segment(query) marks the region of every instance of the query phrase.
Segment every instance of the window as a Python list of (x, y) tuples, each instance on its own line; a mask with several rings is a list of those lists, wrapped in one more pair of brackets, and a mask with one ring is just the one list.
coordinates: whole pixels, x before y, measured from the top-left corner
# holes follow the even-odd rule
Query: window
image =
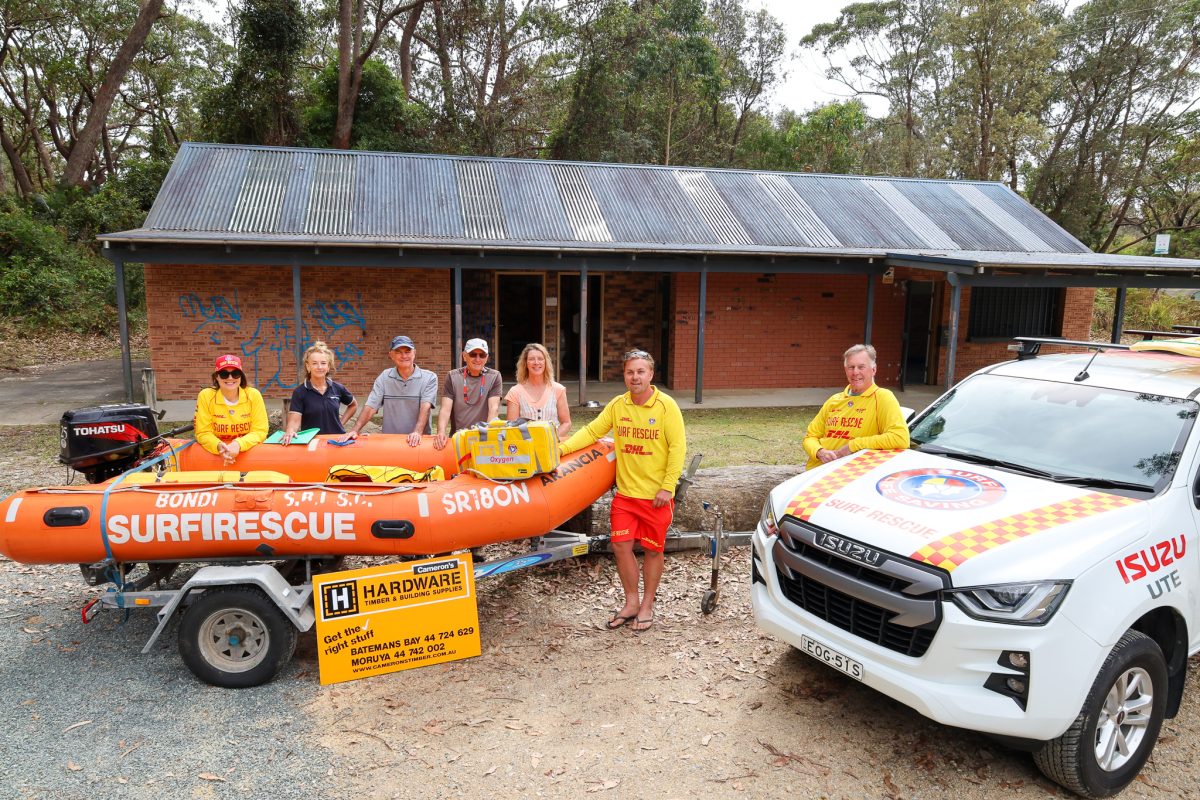
[(1005, 339), (1017, 336), (1059, 336), (1061, 331), (1060, 313), (1062, 290), (1054, 288), (976, 287), (971, 290), (968, 327), (968, 340), (995, 339)]

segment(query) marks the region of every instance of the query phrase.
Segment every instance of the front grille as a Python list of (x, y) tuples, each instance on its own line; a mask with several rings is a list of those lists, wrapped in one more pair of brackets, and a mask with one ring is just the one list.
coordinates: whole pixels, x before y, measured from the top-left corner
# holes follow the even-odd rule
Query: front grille
[(936, 634), (942, 618), (938, 591), (949, 584), (948, 575), (941, 570), (889, 553), (883, 553), (875, 564), (862, 563), (825, 550), (814, 543), (823, 529), (789, 518), (782, 521), (773, 555), (782, 591), (788, 600), (805, 611), (853, 635), (898, 653), (915, 657), (924, 655)]

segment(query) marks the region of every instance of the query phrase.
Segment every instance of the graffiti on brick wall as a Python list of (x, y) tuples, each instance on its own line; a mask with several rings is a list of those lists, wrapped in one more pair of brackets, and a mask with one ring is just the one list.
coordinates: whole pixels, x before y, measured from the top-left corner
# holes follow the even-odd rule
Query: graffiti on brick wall
[(353, 299), (318, 300), (306, 306), (299, 333), (295, 329), (295, 320), (291, 317), (261, 317), (248, 321), (242, 316), (238, 294), (234, 289), (231, 300), (227, 295), (201, 296), (195, 293), (179, 294), (178, 306), (184, 319), (195, 322), (193, 332), (206, 337), (209, 345), (241, 354), (249, 376), (258, 388), (265, 389), (275, 386), (288, 390), (298, 385), (293, 357), (298, 339), (302, 350), (318, 340), (324, 340), (334, 352), (340, 366), (361, 360), (365, 353), (359, 345), (366, 329), (360, 294)]

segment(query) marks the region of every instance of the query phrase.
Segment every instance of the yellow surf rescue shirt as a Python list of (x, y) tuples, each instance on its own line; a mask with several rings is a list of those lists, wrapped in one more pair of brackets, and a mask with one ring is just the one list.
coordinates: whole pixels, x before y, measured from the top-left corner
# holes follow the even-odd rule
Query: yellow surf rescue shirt
[(199, 393), (194, 421), (195, 440), (207, 451), (214, 454), (218, 453), (218, 443), (238, 440), (241, 452), (245, 452), (265, 440), (269, 431), (269, 423), (264, 401), (259, 391), (252, 387), (239, 388), (239, 399), (237, 404), (231, 406), (226, 403), (219, 389), (205, 388)]
[(644, 405), (635, 405), (629, 391), (611, 400), (597, 417), (569, 438), (559, 449), (562, 454), (574, 452), (592, 444), (611, 430), (616, 444), (616, 486), (623, 496), (652, 500), (663, 488), (673, 495), (686, 458), (686, 436), (682, 415), (675, 401), (654, 387), (651, 396)]
[(809, 457), (806, 470), (821, 464), (816, 455), (819, 449), (836, 450), (848, 443), (851, 453), (864, 449), (885, 450), (909, 448), (909, 432), (897, 400), (891, 391), (874, 384), (861, 395), (851, 395), (849, 387), (829, 398), (808, 426), (803, 446)]

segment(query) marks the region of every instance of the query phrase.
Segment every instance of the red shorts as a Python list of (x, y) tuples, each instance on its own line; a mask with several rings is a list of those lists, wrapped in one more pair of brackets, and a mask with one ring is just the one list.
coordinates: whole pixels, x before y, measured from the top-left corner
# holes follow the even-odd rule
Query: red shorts
[(610, 515), (611, 533), (610, 541), (615, 542), (635, 541), (641, 543), (645, 549), (660, 552), (664, 551), (667, 530), (673, 518), (674, 499), (660, 507), (655, 508), (652, 499), (631, 498), (617, 493), (613, 498)]

